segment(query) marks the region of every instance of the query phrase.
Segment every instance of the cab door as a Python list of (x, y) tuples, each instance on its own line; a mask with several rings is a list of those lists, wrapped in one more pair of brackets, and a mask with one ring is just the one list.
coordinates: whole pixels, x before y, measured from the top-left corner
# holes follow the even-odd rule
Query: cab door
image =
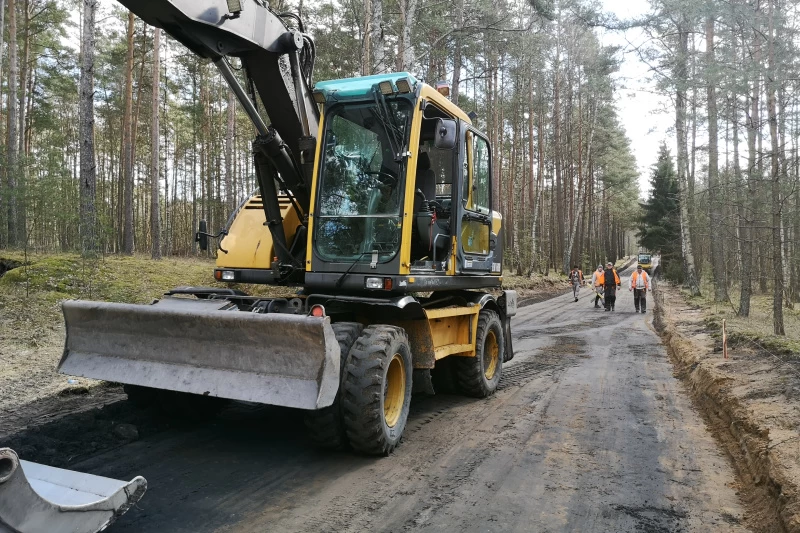
[(459, 228), (459, 261), (460, 271), (464, 273), (491, 273), (493, 264), (496, 237), (492, 235), (492, 203), (491, 170), (492, 160), (490, 146), (488, 140), (471, 127), (465, 125), (462, 136), (463, 158), (460, 166), (462, 182), (460, 203), (461, 213)]

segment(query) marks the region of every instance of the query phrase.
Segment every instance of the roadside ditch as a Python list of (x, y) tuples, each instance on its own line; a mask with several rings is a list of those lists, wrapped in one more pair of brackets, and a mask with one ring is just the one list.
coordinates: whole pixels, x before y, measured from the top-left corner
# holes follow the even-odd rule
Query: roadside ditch
[(653, 292), (655, 303), (653, 325), (662, 338), (678, 378), (685, 384), (711, 432), (717, 438), (721, 448), (730, 458), (738, 474), (739, 486), (737, 492), (747, 509), (744, 521), (755, 531), (800, 532), (800, 367), (796, 361), (782, 359), (764, 350), (742, 345), (730, 347), (728, 359), (724, 359), (720, 339), (707, 326), (702, 310), (688, 304), (677, 288), (659, 280)]

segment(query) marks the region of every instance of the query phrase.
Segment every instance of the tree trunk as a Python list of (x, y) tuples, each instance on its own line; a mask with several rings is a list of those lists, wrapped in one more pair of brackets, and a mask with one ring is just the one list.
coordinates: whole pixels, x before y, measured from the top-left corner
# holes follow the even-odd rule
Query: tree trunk
[[(750, 312), (750, 302), (752, 294), (752, 280), (753, 276), (755, 227), (755, 210), (757, 206), (758, 185), (761, 181), (761, 175), (759, 162), (760, 158), (756, 146), (760, 131), (760, 104), (759, 100), (760, 90), (760, 73), (756, 71), (752, 84), (752, 91), (750, 97), (750, 111), (747, 123), (748, 162), (747, 185), (747, 206), (741, 209), (745, 215), (740, 223), (742, 236), (742, 260), (740, 298), (739, 310), (737, 314), (742, 317), (748, 317)], [(753, 30), (753, 60), (756, 65), (761, 65), (761, 32), (757, 26)], [(743, 59), (747, 59), (747, 49), (743, 46)], [(755, 8), (757, 13), (759, 8), (757, 2)], [(757, 15), (754, 20), (758, 20)]]
[(159, 132), (159, 96), (160, 74), (160, 28), (154, 28), (153, 41), (152, 92), (151, 151), (150, 207), (150, 225), (152, 249), (151, 254), (152, 259), (161, 259), (161, 237), (159, 198), (160, 141)]
[[(24, 0), (22, 5), (23, 19), (23, 50), (19, 73), (18, 122), (17, 161), (16, 206), (16, 216), (17, 238), (20, 243), (27, 242), (26, 235), (26, 195), (25, 191), (28, 183), (29, 167), (25, 158), (27, 154), (25, 150), (26, 128), (27, 92), (30, 70), (30, 33), (31, 7), (30, 0)], [(20, 157), (23, 158), (20, 164)]]
[(691, 232), (688, 207), (689, 202), (687, 172), (688, 161), (687, 146), (686, 102), (688, 81), (687, 74), (689, 25), (688, 16), (682, 12), (677, 28), (678, 38), (678, 50), (675, 69), (676, 97), (677, 169), (679, 184), (680, 219), (682, 248), (686, 275), (686, 280), (692, 295), (696, 296), (700, 294), (700, 289), (695, 269), (695, 263), (691, 237)]
[(783, 275), (781, 229), (781, 203), (779, 153), (780, 149), (778, 137), (778, 128), (776, 98), (777, 72), (774, 45), (775, 34), (774, 21), (774, 0), (768, 2), (769, 10), (768, 59), (769, 74), (766, 85), (767, 93), (767, 106), (771, 145), (770, 164), (772, 227), (772, 257), (774, 281), (773, 292), (773, 330), (775, 335), (785, 335), (783, 316)]
[(451, 84), (451, 99), (454, 104), (458, 105), (459, 96), (460, 94), (462, 59), (462, 40), (464, 20), (464, 0), (456, 0), (456, 10), (454, 18), (454, 26), (453, 31), (454, 35), (453, 52), (453, 72)]
[(370, 19), (369, 30), (371, 34), (372, 54), (371, 73), (383, 73), (387, 72), (385, 46), (385, 36), (383, 27), (384, 23), (383, 18), (383, 0), (371, 0), (372, 8), (372, 15)]
[(361, 70), (361, 75), (366, 76), (372, 74), (371, 66), (372, 62), (371, 54), (372, 50), (371, 38), (372, 34), (371, 30), (372, 12), (372, 0), (364, 0), (364, 20), (363, 41)]
[(401, 25), (400, 48), (398, 55), (399, 62), (398, 67), (398, 71), (406, 71), (411, 69), (414, 64), (414, 51), (413, 30), (416, 23), (416, 19), (418, 0), (401, 0), (398, 2), (400, 9)]
[(6, 160), (7, 200), (7, 220), (8, 242), (9, 246), (16, 246), (20, 244), (17, 225), (17, 192), (16, 188), (17, 168), (18, 115), (17, 106), (18, 69), (17, 48), (16, 0), (8, 0), (8, 32), (9, 74), (7, 82), (8, 89), (7, 104), (7, 155)]
[(0, 0), (0, 79), (2, 79), (3, 53), (4, 34), (5, 16), (5, 10), (6, 0)]
[(132, 140), (132, 86), (134, 51), (134, 14), (129, 11), (127, 30), (127, 56), (125, 70), (125, 79), (122, 130), (122, 157), (123, 203), (123, 240), (122, 253), (129, 255), (133, 254), (134, 249), (133, 212), (133, 163)]
[(95, 17), (97, 0), (83, 0), (83, 17), (81, 47), (80, 104), (81, 115), (80, 120), (80, 205), (79, 228), (81, 239), (81, 252), (84, 257), (90, 257), (95, 255), (97, 250), (96, 233), (96, 172), (94, 138), (94, 83), (93, 74), (95, 50)]
[(718, 126), (716, 85), (717, 81), (713, 71), (716, 67), (714, 45), (714, 17), (710, 14), (706, 20), (706, 58), (708, 129), (708, 187), (710, 214), (710, 228), (711, 260), (715, 292), (714, 299), (719, 302), (728, 301), (723, 242), (724, 238), (721, 231), (723, 220), (719, 198), (720, 194), (720, 184), (718, 166)]
[(228, 97), (226, 113), (226, 130), (225, 153), (226, 197), (226, 210), (231, 214), (235, 208), (234, 181), (235, 183), (234, 168), (234, 146), (235, 120), (236, 116), (235, 111), (235, 96), (232, 91), (228, 91)]

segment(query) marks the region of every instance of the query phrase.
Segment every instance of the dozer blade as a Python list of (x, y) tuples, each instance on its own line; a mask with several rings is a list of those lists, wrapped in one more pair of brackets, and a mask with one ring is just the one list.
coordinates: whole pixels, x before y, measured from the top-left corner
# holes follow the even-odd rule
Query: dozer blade
[(0, 448), (0, 533), (91, 533), (103, 530), (136, 503), (145, 492), (147, 484), (145, 479), (138, 476), (128, 482), (57, 468), (20, 460), (15, 452), (9, 448)]
[(166, 297), (153, 305), (141, 305), (69, 300), (62, 305), (66, 326), (66, 345), (58, 369), (60, 373), (155, 388), (258, 403), (306, 409), (318, 409), (332, 404), (339, 385), (340, 350), (328, 317), (316, 317), (275, 313), (262, 314), (228, 310), (232, 304), (224, 300), (200, 300)]

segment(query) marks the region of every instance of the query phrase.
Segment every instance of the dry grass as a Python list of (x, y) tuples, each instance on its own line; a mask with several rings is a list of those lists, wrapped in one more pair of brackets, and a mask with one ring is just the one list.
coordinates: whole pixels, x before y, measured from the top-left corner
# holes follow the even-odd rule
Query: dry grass
[[(228, 286), (217, 283), (213, 277), (214, 260), (203, 258), (171, 258), (155, 261), (144, 255), (103, 257), (87, 261), (76, 254), (27, 254), (10, 251), (0, 251), (0, 261), (9, 260), (24, 264), (5, 273), (0, 279), (0, 382), (0, 419), (9, 419), (11, 410), (34, 400), (50, 396), (68, 386), (67, 377), (54, 373), (63, 349), (65, 332), (61, 310), (61, 301), (72, 298), (130, 303), (147, 303), (162, 296), (165, 291), (180, 286)], [(260, 286), (239, 286), (249, 294), (295, 294), (295, 289)]]
[(713, 297), (714, 291), (710, 280), (704, 280), (701, 287), (702, 295), (698, 297), (687, 297), (690, 302), (704, 309), (708, 316), (706, 323), (717, 335), (721, 335), (722, 320), (726, 320), (726, 329), (731, 343), (750, 343), (763, 348), (771, 352), (800, 357), (800, 309), (783, 308), (785, 336), (777, 336), (773, 332), (772, 294), (754, 294), (751, 298), (750, 317), (740, 317), (736, 314), (739, 304), (739, 289), (736, 285), (729, 290), (730, 302), (714, 302)]
[(546, 287), (558, 287), (562, 286), (566, 287), (567, 283), (566, 277), (557, 273), (552, 272), (547, 276), (536, 273), (529, 277), (525, 276), (517, 276), (506, 270), (503, 275), (503, 282), (502, 284), (504, 289), (523, 290), (534, 290)]

